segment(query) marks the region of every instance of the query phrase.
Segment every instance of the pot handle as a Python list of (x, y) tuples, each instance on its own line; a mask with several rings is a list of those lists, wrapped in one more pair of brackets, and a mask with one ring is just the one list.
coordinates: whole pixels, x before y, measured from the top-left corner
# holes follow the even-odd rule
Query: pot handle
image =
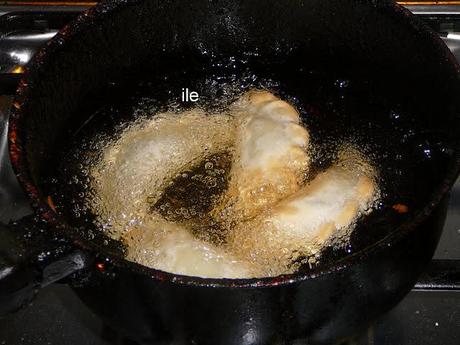
[(0, 225), (0, 317), (16, 311), (31, 302), (40, 289), (69, 275), (88, 266), (91, 261), (90, 255), (74, 248), (67, 241), (50, 236), (50, 232), (41, 230), (33, 216), (28, 216), (15, 223), (8, 225)]
[(421, 290), (425, 291), (427, 290), (452, 291), (456, 291), (460, 290), (460, 260), (432, 260), (425, 271), (419, 279), (415, 287), (416, 290)]

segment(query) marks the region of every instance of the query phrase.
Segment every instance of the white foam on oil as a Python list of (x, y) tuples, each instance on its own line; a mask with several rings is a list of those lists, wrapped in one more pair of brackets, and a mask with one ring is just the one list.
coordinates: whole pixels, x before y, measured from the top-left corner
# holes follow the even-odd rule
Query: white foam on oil
[[(149, 267), (184, 275), (219, 278), (245, 278), (271, 276), (295, 272), (301, 265), (312, 261), (326, 245), (345, 246), (360, 217), (370, 212), (378, 199), (377, 172), (364, 155), (350, 145), (340, 147), (337, 162), (310, 181), (306, 182), (313, 150), (309, 143), (309, 132), (301, 124), (298, 112), (293, 106), (264, 91), (251, 91), (243, 96), (226, 110), (218, 114), (210, 114), (198, 108), (180, 113), (171, 112), (142, 117), (137, 121), (123, 128), (115, 138), (99, 144), (101, 154), (85, 168), (89, 171), (91, 196), (87, 198), (87, 206), (96, 217), (96, 225), (104, 230), (111, 238), (122, 241), (127, 247), (127, 259)], [(198, 219), (193, 213), (195, 209), (174, 208), (175, 202), (188, 195), (168, 196), (168, 210), (184, 216), (168, 220), (154, 207), (166, 190), (174, 190), (178, 175), (187, 181), (187, 191), (193, 191), (193, 183), (204, 176), (187, 176), (194, 167), (210, 163), (205, 159), (223, 152), (231, 152), (232, 162), (228, 172), (228, 186), (215, 201), (208, 213)], [(222, 171), (213, 172), (208, 165), (211, 177), (224, 176)], [(215, 243), (214, 231), (218, 232), (223, 241)]]
[(93, 198), (88, 198), (89, 206), (98, 219), (100, 225), (108, 229), (111, 237), (118, 240), (124, 232), (130, 230), (134, 225), (141, 224), (149, 213), (149, 206), (161, 197), (161, 193), (175, 175), (190, 166), (202, 160), (205, 156), (217, 153), (231, 146), (235, 129), (234, 122), (230, 116), (222, 115), (209, 115), (198, 109), (180, 114), (172, 113), (159, 114), (151, 119), (144, 119), (127, 127), (114, 142), (107, 144), (99, 160), (90, 170), (92, 184)]

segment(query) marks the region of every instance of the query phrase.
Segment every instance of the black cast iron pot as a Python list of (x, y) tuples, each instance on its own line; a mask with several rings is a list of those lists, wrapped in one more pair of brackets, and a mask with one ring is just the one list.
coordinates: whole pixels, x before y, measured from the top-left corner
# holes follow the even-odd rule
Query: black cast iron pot
[[(454, 58), (438, 37), (407, 11), (390, 1), (346, 0), (241, 1), (237, 0), (192, 1), (117, 0), (103, 3), (83, 14), (59, 33), (34, 59), (20, 84), (14, 104), (9, 129), (10, 154), (15, 171), (35, 210), (35, 217), (2, 231), (3, 256), (0, 268), (0, 309), (4, 312), (13, 310), (30, 299), (38, 288), (80, 269), (89, 282), (76, 289), (82, 298), (113, 327), (140, 344), (287, 344), (300, 340), (314, 344), (334, 344), (351, 337), (398, 303), (409, 291), (433, 255), (442, 228), (449, 192), (459, 172), (460, 85), (459, 68)], [(373, 88), (411, 109), (413, 125), (423, 130), (445, 150), (443, 158), (428, 169), (411, 169), (406, 179), (424, 191), (423, 204), (402, 224), (372, 243), (339, 260), (302, 273), (274, 278), (242, 280), (207, 279), (179, 276), (147, 268), (124, 260), (120, 246), (99, 234), (90, 237), (84, 227), (76, 227), (73, 220), (54, 210), (45, 181), (57, 168), (56, 157), (69, 139), (87, 120), (97, 106), (120, 94), (111, 87), (125, 81), (152, 78), (169, 73), (176, 76), (176, 87), (186, 87), (202, 71), (234, 68), (233, 74), (241, 73), (240, 67), (212, 63), (218, 61), (244, 61), (245, 66), (268, 70), (294, 78), (304, 68), (373, 81)]]

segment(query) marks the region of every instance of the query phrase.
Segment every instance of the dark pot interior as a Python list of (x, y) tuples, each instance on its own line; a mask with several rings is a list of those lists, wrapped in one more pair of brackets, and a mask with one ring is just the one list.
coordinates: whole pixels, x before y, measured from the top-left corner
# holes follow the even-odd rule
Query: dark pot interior
[[(19, 179), (27, 191), (40, 217), (69, 237), (81, 248), (90, 248), (115, 259), (122, 257), (117, 243), (103, 244), (104, 236), (89, 239), (86, 227), (75, 228), (79, 221), (54, 212), (47, 202), (50, 193), (48, 179), (55, 175), (66, 148), (95, 111), (108, 104), (113, 104), (113, 113), (107, 124), (118, 122), (144, 94), (154, 95), (159, 108), (178, 96), (182, 87), (196, 87), (201, 94), (200, 103), (203, 107), (214, 107), (212, 100), (227, 90), (229, 101), (239, 94), (234, 90), (222, 89), (221, 85), (229, 81), (243, 88), (251, 86), (267, 87), (298, 105), (303, 118), (310, 128), (331, 137), (345, 137), (354, 132), (365, 133), (361, 137), (400, 150), (411, 164), (381, 157), (375, 160), (386, 170), (382, 175), (395, 184), (392, 190), (413, 191), (412, 211), (398, 222), (406, 221), (398, 230), (391, 220), (373, 226), (374, 235), (356, 241), (358, 250), (351, 256), (304, 274), (261, 280), (234, 281), (188, 278), (164, 273), (119, 260), (116, 276), (99, 274), (91, 285), (79, 290), (80, 295), (114, 327), (141, 343), (159, 343), (174, 340), (178, 344), (286, 344), (297, 338), (317, 344), (331, 344), (350, 336), (397, 303), (410, 289), (432, 255), (441, 230), (449, 190), (458, 174), (459, 160), (460, 85), (458, 65), (441, 41), (406, 11), (388, 1), (343, 0), (275, 1), (180, 1), (122, 0), (98, 5), (64, 29), (34, 60), (21, 84), (15, 101), (9, 135), (12, 161)], [(320, 106), (328, 101), (321, 92), (337, 82), (349, 82), (353, 95), (335, 88), (335, 101), (342, 96), (353, 101), (333, 109)], [(401, 127), (401, 139), (388, 136), (384, 116), (393, 116), (392, 125)], [(363, 112), (359, 101), (362, 96), (367, 109), (374, 109), (367, 96), (379, 104), (374, 111)]]
[[(454, 181), (458, 168), (458, 132), (460, 108), (458, 66), (441, 41), (404, 10), (391, 4), (362, 1), (315, 0), (282, 2), (276, 1), (235, 1), (193, 2), (115, 1), (97, 6), (62, 31), (34, 60), (21, 86), (16, 100), (10, 135), (13, 163), (20, 178), (42, 215), (55, 224), (73, 227), (75, 221), (55, 214), (45, 202), (50, 192), (46, 182), (56, 172), (60, 154), (70, 139), (98, 108), (125, 96), (140, 97), (146, 92), (154, 94), (160, 106), (179, 96), (181, 87), (199, 87), (203, 107), (213, 105), (210, 101), (223, 92), (219, 84), (236, 80), (244, 88), (240, 75), (257, 76), (255, 85), (266, 86), (269, 79), (277, 81), (275, 91), (301, 105), (311, 103), (309, 97), (315, 90), (313, 80), (325, 76), (331, 80), (356, 80), (362, 82), (357, 95), (371, 93), (378, 99), (383, 94), (383, 102), (407, 115), (403, 126), (414, 128), (423, 135), (409, 140), (405, 145), (423, 152), (426, 146), (440, 153), (435, 159), (413, 164), (398, 183), (419, 191), (416, 208), (408, 221), (428, 215)], [(391, 144), (378, 124), (380, 114), (357, 112), (339, 126), (320, 109), (300, 109), (307, 123), (316, 115), (323, 124), (322, 129), (338, 136), (372, 127), (367, 133)], [(117, 245), (103, 246), (104, 235), (88, 241), (85, 230), (70, 230), (71, 235), (90, 247), (96, 245), (105, 252), (120, 255)], [(218, 86), (210, 88), (203, 80), (214, 81)], [(143, 81), (144, 88), (131, 88)], [(391, 172), (398, 168), (390, 166), (386, 169)], [(362, 242), (361, 249), (371, 243)], [(163, 76), (172, 76), (166, 82)]]

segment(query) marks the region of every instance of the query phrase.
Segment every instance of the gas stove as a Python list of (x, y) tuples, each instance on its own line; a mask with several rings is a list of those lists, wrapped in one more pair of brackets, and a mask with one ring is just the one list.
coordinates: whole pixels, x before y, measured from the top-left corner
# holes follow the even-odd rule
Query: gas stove
[[(411, 293), (395, 308), (348, 345), (459, 345), (460, 338), (460, 179), (453, 190), (444, 231), (434, 259)], [(7, 153), (7, 131), (8, 115), (16, 85), (26, 65), (35, 52), (57, 33), (60, 28), (94, 3), (73, 1), (56, 3), (34, 1), (18, 3), (6, 0), (0, 8), (0, 223), (8, 223), (31, 213), (29, 205), (12, 172)], [(70, 287), (63, 283), (55, 283), (42, 291), (32, 305), (0, 321), (0, 345), (25, 345), (58, 344), (81, 345), (136, 344), (128, 339), (124, 339), (113, 330), (108, 328), (87, 306), (82, 303)], [(401, 3), (423, 19), (435, 29), (460, 61), (460, 1), (430, 2), (424, 1)]]

